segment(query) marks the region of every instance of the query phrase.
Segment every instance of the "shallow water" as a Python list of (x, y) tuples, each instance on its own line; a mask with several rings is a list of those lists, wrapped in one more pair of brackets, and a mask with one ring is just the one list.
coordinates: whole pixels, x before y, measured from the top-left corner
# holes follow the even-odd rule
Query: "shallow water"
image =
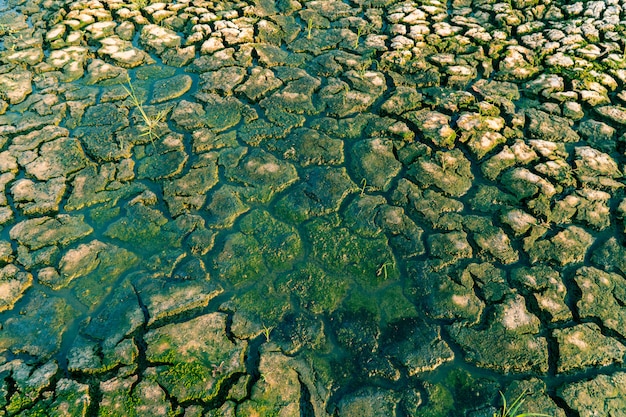
[[(128, 4), (14, 2), (3, 16), (0, 79), (0, 228), (0, 415), (51, 415), (70, 404), (74, 415), (202, 415), (490, 416), (501, 403), (499, 390), (511, 399), (524, 394), (526, 410), (560, 416), (610, 415), (622, 405), (625, 309), (623, 129), (619, 105), (620, 64), (596, 61), (592, 70), (566, 70), (529, 46), (523, 32), (559, 37), (547, 31), (576, 22), (574, 10), (559, 20), (534, 2), (514, 2), (529, 27), (507, 32), (506, 7), (480, 2), (419, 3), (297, 2)], [(595, 390), (598, 403), (586, 407), (577, 398)], [(472, 31), (477, 25), (496, 40), (488, 42)], [(593, 17), (599, 3), (577, 13)], [(563, 78), (549, 83), (542, 74)], [(195, 50), (183, 49), (185, 39)]]

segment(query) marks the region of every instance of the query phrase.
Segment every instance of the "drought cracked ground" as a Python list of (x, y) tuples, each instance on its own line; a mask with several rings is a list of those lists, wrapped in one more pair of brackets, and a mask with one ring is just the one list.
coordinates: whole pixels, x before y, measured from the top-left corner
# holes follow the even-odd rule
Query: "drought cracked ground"
[(499, 390), (512, 399), (525, 392), (524, 410), (560, 417), (621, 416), (626, 408), (626, 273), (624, 171), (626, 140), (626, 1), (475, 0), (255, 1), (108, 1), (0, 0), (0, 416), (271, 416), (402, 417), (491, 416), (500, 404)]

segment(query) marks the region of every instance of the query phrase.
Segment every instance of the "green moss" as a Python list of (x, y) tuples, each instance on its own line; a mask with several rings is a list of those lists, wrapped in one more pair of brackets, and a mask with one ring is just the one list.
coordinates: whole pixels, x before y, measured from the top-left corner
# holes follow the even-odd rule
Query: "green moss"
[(194, 362), (186, 363), (179, 362), (174, 365), (166, 367), (165, 371), (159, 374), (165, 386), (175, 387), (174, 386), (182, 387), (186, 393), (185, 398), (190, 399), (200, 399), (204, 397), (202, 388), (206, 384), (202, 383), (212, 376), (208, 374), (208, 369)]
[(351, 232), (346, 228), (338, 227), (332, 222), (320, 219), (312, 221), (307, 227), (308, 238), (312, 243), (312, 251), (313, 255), (325, 269), (339, 275), (343, 275), (355, 279), (358, 283), (367, 287), (377, 287), (381, 285), (398, 279), (400, 274), (395, 266), (395, 258), (388, 245), (385, 237), (371, 239), (363, 238)]
[(235, 285), (253, 281), (263, 276), (267, 276), (267, 268), (264, 262), (264, 258), (261, 246), (257, 240), (252, 236), (246, 235), (242, 233), (233, 233), (227, 237), (223, 250), (217, 257), (216, 264), (221, 278), (226, 280)]
[(7, 407), (6, 406), (6, 411), (10, 414), (14, 414), (25, 408), (29, 406), (33, 403), (33, 400), (23, 393), (18, 391), (11, 396)]
[(455, 410), (453, 397), (450, 391), (441, 384), (426, 384), (425, 386), (428, 396), (427, 402), (424, 408), (420, 410), (421, 412), (420, 417), (448, 417), (452, 415), (452, 411)]
[(237, 415), (240, 416), (257, 416), (255, 415), (266, 417), (280, 417), (281, 407), (275, 403), (268, 401), (248, 400), (240, 405), (237, 410)]
[(260, 210), (255, 210), (243, 218), (240, 225), (241, 231), (248, 235), (254, 236), (259, 244), (263, 257), (269, 268), (275, 271), (287, 269), (292, 261), (300, 255), (302, 251), (302, 242), (295, 228), (273, 218), (268, 212)]
[(299, 300), (301, 306), (309, 310), (315, 314), (320, 314), (334, 311), (347, 293), (350, 281), (347, 277), (336, 274), (327, 273), (318, 266), (307, 261), (296, 270), (279, 278), (276, 283), (277, 290), (284, 294), (294, 294)]
[(468, 371), (460, 369), (455, 369), (448, 373), (445, 382), (445, 386), (453, 392), (455, 405), (455, 409), (460, 412), (466, 410), (477, 404), (488, 403), (495, 393), (497, 389), (497, 384), (493, 381), (480, 378), (474, 378)]
[(289, 295), (276, 290), (272, 284), (258, 283), (233, 301), (238, 310), (245, 311), (257, 316), (260, 321), (267, 326), (272, 326), (279, 322), (286, 313), (291, 310), (291, 305)]

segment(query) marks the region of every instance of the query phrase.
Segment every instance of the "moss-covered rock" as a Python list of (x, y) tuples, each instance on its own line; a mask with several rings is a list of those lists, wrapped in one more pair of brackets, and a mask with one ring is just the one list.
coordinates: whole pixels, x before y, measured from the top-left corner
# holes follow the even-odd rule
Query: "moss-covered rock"
[(155, 81), (153, 85), (153, 89), (151, 103), (156, 104), (174, 99), (180, 97), (190, 90), (192, 83), (192, 78), (188, 75), (184, 74), (180, 74), (169, 78)]
[(163, 227), (168, 221), (162, 212), (156, 209), (147, 206), (139, 202), (126, 206), (126, 215), (110, 224), (105, 231), (104, 236), (124, 242), (130, 242), (145, 250), (152, 251), (160, 249), (169, 237), (164, 232)]
[(340, 140), (329, 136), (316, 130), (307, 128), (300, 128), (295, 130), (284, 139), (286, 140), (277, 141), (275, 145), (277, 149), (281, 151), (285, 159), (298, 161), (301, 167), (306, 167), (312, 165), (338, 165), (344, 162), (344, 143)]
[(457, 278), (451, 276), (444, 270), (433, 272), (427, 263), (416, 263), (410, 267), (409, 271), (415, 278), (415, 282), (411, 286), (410, 292), (419, 295), (415, 301), (424, 308), (426, 313), (433, 318), (460, 321), (469, 324), (477, 323), (485, 306), (483, 301), (478, 298), (474, 291), (474, 282), (470, 274), (462, 274)]
[(89, 395), (89, 386), (70, 379), (62, 378), (56, 383), (55, 390), (55, 398), (48, 410), (49, 417), (61, 417), (68, 414), (77, 417), (85, 417), (92, 400)]
[(273, 271), (279, 271), (287, 269), (291, 263), (302, 253), (302, 242), (298, 233), (294, 227), (279, 221), (272, 217), (267, 211), (255, 210), (243, 218), (240, 223), (240, 230), (245, 234), (253, 236), (259, 243), (261, 247), (266, 265)]
[(254, 101), (258, 100), (267, 94), (283, 85), (282, 81), (276, 77), (273, 72), (269, 69), (258, 67), (256, 67), (251, 70), (250, 75), (244, 83), (236, 87), (235, 91), (246, 95), (250, 101)]
[[(305, 409), (307, 401), (315, 404), (308, 406), (315, 409), (309, 411), (323, 417), (328, 416), (319, 402), (319, 395), (316, 388), (310, 379), (305, 365), (294, 358), (286, 356), (281, 353), (270, 348), (261, 350), (259, 366), (260, 377), (252, 387), (250, 397), (237, 406), (237, 416), (251, 416), (255, 415), (264, 416), (298, 417)], [(307, 398), (305, 393), (309, 393)]]
[(222, 250), (217, 256), (215, 260), (215, 265), (218, 270), (218, 277), (236, 285), (242, 283), (251, 282), (258, 278), (265, 275), (268, 271), (263, 259), (263, 249), (261, 245), (252, 235), (236, 232), (227, 236)]
[[(139, 260), (135, 254), (127, 250), (111, 244), (103, 244), (97, 240), (90, 244), (68, 251), (62, 260), (59, 278), (54, 280), (50, 284), (60, 288), (69, 283), (69, 287), (77, 298), (85, 305), (93, 308), (103, 302), (105, 297), (111, 292), (114, 285), (118, 283), (120, 276), (133, 267)], [(81, 254), (85, 255), (86, 260), (79, 259)], [(122, 298), (133, 299), (129, 294)]]
[(44, 143), (40, 149), (40, 156), (26, 164), (25, 168), (28, 173), (39, 180), (46, 181), (55, 177), (66, 177), (70, 174), (84, 168), (88, 163), (87, 159), (80, 142), (76, 139), (72, 138), (60, 138), (53, 141)]
[(0, 373), (9, 372), (14, 384), (15, 391), (7, 398), (8, 402), (5, 410), (11, 415), (15, 415), (22, 410), (27, 409), (35, 405), (35, 411), (39, 408), (36, 402), (44, 389), (48, 388), (52, 384), (52, 380), (58, 371), (58, 364), (53, 360), (47, 362), (40, 366), (34, 367), (28, 365), (21, 360), (14, 360), (0, 366)]
[(396, 392), (389, 390), (369, 388), (364, 388), (352, 394), (345, 396), (338, 405), (340, 417), (355, 417), (359, 416), (366, 417), (384, 416), (397, 417), (396, 406), (400, 400), (400, 396)]
[(151, 49), (153, 49), (159, 54), (163, 53), (166, 49), (178, 47), (181, 43), (181, 37), (172, 30), (155, 24), (148, 24), (143, 26), (140, 35), (140, 42), (144, 45)]
[(565, 412), (561, 408), (557, 406), (553, 399), (548, 394), (546, 384), (542, 381), (534, 377), (527, 379), (514, 381), (509, 385), (504, 393), (505, 398), (507, 398), (510, 405), (513, 400), (521, 397), (523, 404), (519, 411), (530, 413), (538, 413), (547, 414), (556, 417), (565, 417)]
[(192, 164), (188, 172), (177, 178), (164, 182), (163, 187), (164, 196), (170, 212), (174, 217), (187, 211), (195, 211), (200, 209), (204, 205), (206, 198), (206, 194), (218, 181), (218, 174), (217, 155), (209, 153), (198, 158), (198, 160)]
[(102, 397), (99, 404), (98, 413), (98, 417), (107, 417), (138, 416), (135, 410), (138, 404), (137, 398), (133, 396), (132, 389), (139, 377), (135, 375), (126, 378), (120, 377), (115, 377), (106, 381), (100, 382), (99, 386)]
[(528, 122), (528, 130), (531, 137), (532, 138), (556, 142), (578, 142), (580, 138), (578, 134), (570, 127), (570, 122), (566, 119), (555, 115), (551, 115), (540, 110), (530, 109), (525, 112)]
[(19, 209), (26, 215), (39, 215), (58, 211), (61, 200), (64, 195), (66, 189), (65, 178), (54, 178), (45, 182), (37, 182), (27, 179), (21, 179), (14, 182), (11, 188), (11, 192), (15, 206)]
[(548, 344), (545, 338), (537, 335), (541, 321), (531, 313), (527, 311), (524, 300), (521, 296), (510, 297), (504, 304), (497, 305), (486, 329), (481, 330), (454, 324), (449, 331), (455, 342), (461, 345), (467, 354), (467, 359), (479, 366), (506, 372), (526, 372), (531, 371), (545, 374), (548, 370)]
[(112, 349), (123, 339), (131, 334), (141, 326), (145, 324), (144, 315), (143, 311), (137, 300), (137, 296), (135, 289), (129, 281), (126, 280), (121, 283), (113, 290), (111, 300), (107, 303), (107, 307), (98, 313), (92, 316), (88, 324), (83, 328), (81, 332), (95, 340), (100, 341), (104, 350)]
[(421, 110), (409, 112), (404, 115), (408, 120), (416, 125), (423, 136), (439, 147), (450, 149), (454, 147), (456, 136), (456, 132), (450, 127), (450, 117), (439, 112), (425, 109)]
[(326, 272), (320, 267), (310, 262), (306, 262), (293, 271), (278, 278), (276, 284), (277, 290), (286, 294), (294, 294), (299, 300), (301, 306), (315, 314), (332, 313), (337, 307), (346, 294), (349, 288), (350, 280), (340, 275)]
[(540, 310), (552, 321), (564, 321), (572, 318), (572, 314), (565, 301), (567, 289), (559, 272), (545, 265), (538, 265), (531, 267), (524, 267), (514, 270), (511, 275), (513, 281), (517, 283), (530, 292), (535, 299)]
[(16, 71), (0, 75), (0, 97), (7, 100), (10, 104), (17, 104), (25, 100), (28, 95), (32, 93), (32, 80), (33, 76), (31, 72), (26, 70)]
[(417, 318), (397, 321), (390, 326), (388, 336), (383, 338), (383, 352), (390, 357), (404, 366), (410, 376), (418, 375), (435, 369), (445, 363), (454, 360), (454, 354), (448, 345), (441, 337), (439, 327), (431, 325)]
[(427, 244), (431, 258), (437, 267), (441, 267), (452, 264), (461, 259), (471, 258), (473, 254), (472, 248), (467, 239), (467, 233), (460, 231), (454, 231), (447, 233), (430, 234), (427, 239)]
[(137, 177), (140, 179), (149, 179), (156, 180), (173, 177), (181, 173), (189, 157), (185, 150), (181, 135), (170, 134), (164, 137), (154, 140), (150, 137), (152, 144), (150, 153), (138, 161), (137, 168)]
[(151, 326), (155, 323), (160, 322), (169, 317), (174, 317), (190, 311), (197, 310), (207, 306), (210, 301), (224, 291), (220, 286), (211, 282), (186, 282), (174, 281), (163, 278), (138, 277), (137, 282), (134, 284), (140, 293), (140, 298), (147, 314), (147, 325)]

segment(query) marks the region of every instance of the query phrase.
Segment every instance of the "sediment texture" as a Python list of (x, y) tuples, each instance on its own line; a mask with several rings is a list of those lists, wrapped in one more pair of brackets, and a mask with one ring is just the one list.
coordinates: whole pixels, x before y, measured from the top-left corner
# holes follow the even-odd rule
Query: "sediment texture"
[(341, 417), (490, 416), (500, 404), (499, 390), (511, 399), (524, 394), (524, 411), (572, 417), (621, 415), (626, 407), (626, 383), (623, 362), (626, 351), (626, 275), (624, 169), (626, 143), (626, 1), (620, 0), (581, 1), (519, 0), (498, 3), (490, 0), (218, 1), (188, 0), (150, 4), (145, 0), (0, 0), (0, 416), (337, 416)]

